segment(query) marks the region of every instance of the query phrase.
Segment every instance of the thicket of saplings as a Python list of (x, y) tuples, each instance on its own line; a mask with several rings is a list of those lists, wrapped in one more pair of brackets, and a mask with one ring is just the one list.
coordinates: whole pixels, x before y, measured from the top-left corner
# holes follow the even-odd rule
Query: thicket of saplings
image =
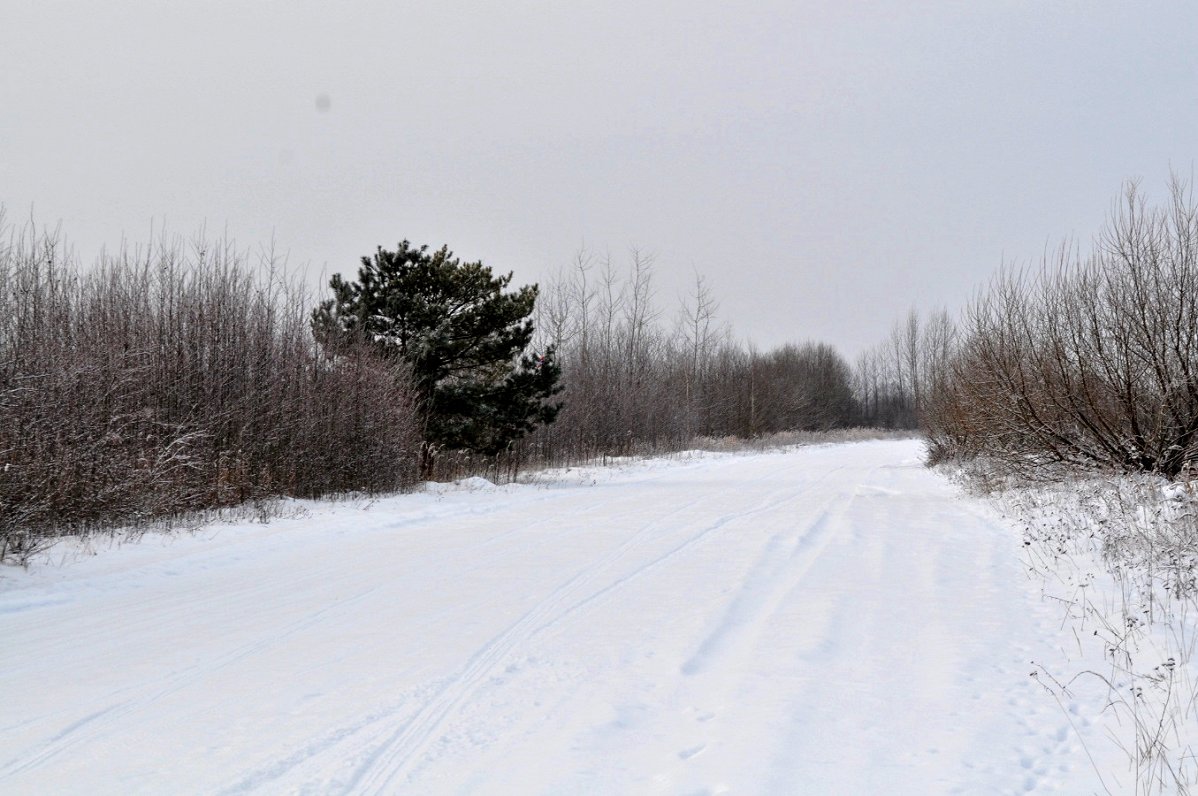
[(418, 446), (416, 417), (400, 363), (382, 360), (366, 346), (347, 346), (334, 357), (316, 347), (309, 326), (310, 303), (269, 268), (257, 269), (229, 244), (171, 241), (100, 257), (94, 268), (84, 270), (55, 235), (37, 234), (30, 228), (0, 244), (0, 559), (25, 556), (47, 538), (115, 524), (134, 526), (153, 520), (280, 495), (311, 497), (344, 490), (393, 490), (414, 479), (413, 453)]
[[(311, 330), (312, 299), (279, 271), (268, 252), (253, 258), (226, 242), (171, 240), (103, 255), (88, 268), (67, 250), (59, 236), (25, 228), (0, 234), (0, 458), (0, 559), (25, 557), (52, 537), (109, 527), (139, 527), (210, 509), (256, 503), (266, 512), (269, 497), (400, 490), (418, 478), (421, 419), (403, 364), (367, 344), (340, 342), (337, 351), (318, 345)], [(849, 367), (830, 346), (818, 344), (789, 346), (764, 354), (734, 343), (716, 320), (716, 304), (702, 284), (674, 321), (654, 305), (649, 259), (634, 254), (630, 265), (593, 267), (583, 258), (570, 276), (544, 287), (536, 309), (542, 346), (554, 344), (563, 365), (564, 407), (556, 423), (539, 430), (496, 458), (449, 451), (438, 457), (437, 478), (516, 467), (520, 463), (571, 463), (599, 456), (679, 449), (698, 437), (754, 437), (791, 429), (817, 430), (848, 426), (861, 421)]]
[(1151, 208), (1131, 185), (1091, 251), (1083, 256), (1075, 247), (1063, 247), (1036, 272), (1007, 271), (965, 313), (953, 356), (929, 376), (926, 405), (921, 407), (936, 457), (985, 457), (994, 466), (1025, 479), (1051, 477), (1056, 471), (1092, 470), (1157, 473), (1171, 479), (1198, 465), (1198, 211), (1184, 185), (1174, 180), (1169, 204)]

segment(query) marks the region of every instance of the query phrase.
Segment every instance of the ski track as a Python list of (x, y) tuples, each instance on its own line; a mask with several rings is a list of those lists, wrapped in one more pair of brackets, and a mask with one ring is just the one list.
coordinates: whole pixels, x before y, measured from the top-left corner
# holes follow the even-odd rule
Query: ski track
[(1018, 536), (919, 465), (921, 445), (913, 441), (864, 443), (631, 466), (595, 482), (455, 492), (382, 501), (369, 511), (347, 508), (161, 549), (125, 546), (63, 568), (44, 565), (0, 582), (0, 791), (7, 793), (526, 793), (852, 793), (1091, 792), (1097, 789), (1079, 733), (1101, 732), (1089, 705), (1070, 703), (1067, 716), (1027, 679), (1026, 662), (1055, 643), (1058, 616), (1038, 603), (1021, 572)]

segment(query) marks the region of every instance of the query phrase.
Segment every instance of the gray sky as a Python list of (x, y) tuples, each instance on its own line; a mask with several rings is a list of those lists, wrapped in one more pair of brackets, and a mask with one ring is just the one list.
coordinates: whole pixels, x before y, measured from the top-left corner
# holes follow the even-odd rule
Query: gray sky
[(88, 262), (102, 245), (146, 239), (152, 224), (182, 233), (226, 230), (246, 247), (275, 239), (295, 267), (352, 272), (360, 256), (403, 239), (450, 247), (527, 282), (566, 266), (582, 244), (620, 259), (634, 245), (657, 254), (659, 298), (671, 306), (697, 270), (707, 275), (736, 334), (767, 347), (788, 340), (823, 339), (852, 355), (879, 338), (909, 305), (958, 307), (1003, 260), (1030, 260), (1066, 235), (1088, 240), (1102, 222), (1124, 178), (1140, 177), (1151, 196), (1161, 197), (1169, 168), (1192, 174), (1198, 149), (1198, 3), (1190, 2), (536, 2), (172, 2), (0, 0), (0, 197), (12, 221), (58, 222)]

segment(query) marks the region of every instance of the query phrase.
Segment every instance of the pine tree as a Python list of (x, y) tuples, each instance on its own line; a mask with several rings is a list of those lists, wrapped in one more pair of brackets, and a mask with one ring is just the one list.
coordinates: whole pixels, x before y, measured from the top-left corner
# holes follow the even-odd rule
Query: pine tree
[(334, 295), (313, 312), (313, 331), (330, 348), (347, 337), (365, 338), (386, 354), (399, 357), (408, 362), (424, 420), (423, 470), (429, 475), (436, 450), (451, 449), (495, 455), (538, 425), (553, 422), (561, 406), (549, 400), (559, 392), (560, 371), (550, 350), (538, 355), (527, 351), (533, 332), (531, 316), (538, 293), (536, 284), (507, 293), (513, 274), (497, 276), (480, 262), (462, 263), (445, 247), (431, 253), (426, 246), (414, 247), (405, 239), (394, 252), (379, 247), (373, 257), (363, 257), (356, 282), (335, 275), (329, 283)]

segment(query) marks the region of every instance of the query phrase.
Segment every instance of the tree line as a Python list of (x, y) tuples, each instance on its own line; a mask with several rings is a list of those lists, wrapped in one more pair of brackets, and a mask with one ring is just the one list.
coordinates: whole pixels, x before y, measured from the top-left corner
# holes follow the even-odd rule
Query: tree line
[(563, 409), (554, 426), (540, 430), (528, 444), (542, 460), (564, 463), (604, 454), (615, 455), (675, 449), (701, 437), (751, 438), (787, 430), (821, 430), (854, 425), (859, 419), (848, 365), (832, 346), (820, 343), (790, 344), (764, 353), (733, 339), (730, 329), (718, 321), (718, 304), (707, 282), (697, 274), (693, 289), (670, 315), (658, 303), (653, 280), (653, 257), (633, 249), (624, 263), (580, 251), (572, 265), (545, 284), (537, 309), (538, 346), (555, 352), (564, 374)]
[(25, 555), (48, 537), (116, 525), (135, 526), (193, 512), (286, 496), (315, 497), (332, 493), (393, 491), (425, 479), (527, 465), (577, 462), (597, 456), (675, 450), (701, 437), (755, 437), (785, 430), (829, 429), (861, 422), (851, 369), (830, 345), (802, 343), (764, 352), (734, 341), (703, 279), (670, 316), (655, 301), (652, 258), (634, 250), (623, 267), (581, 254), (572, 268), (544, 286), (511, 287), (512, 277), (406, 241), (362, 259), (356, 279), (333, 277), (328, 298), (318, 302), (286, 275), (271, 251), (252, 256), (228, 241), (165, 239), (103, 255), (85, 269), (56, 232), (6, 228), (0, 221), (0, 450), (0, 557)]

